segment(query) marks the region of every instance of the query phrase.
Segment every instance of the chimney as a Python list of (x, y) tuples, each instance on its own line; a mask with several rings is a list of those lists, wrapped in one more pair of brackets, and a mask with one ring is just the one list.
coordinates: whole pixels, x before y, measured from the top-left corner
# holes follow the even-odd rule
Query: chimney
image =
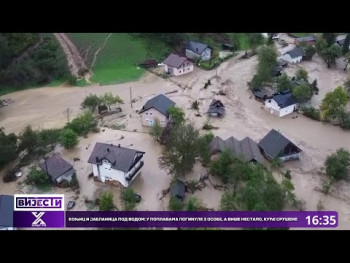
[(96, 161), (98, 164), (99, 160), (99, 159), (96, 155)]
[(107, 152), (110, 152), (110, 150), (111, 149), (107, 148)]
[(118, 144), (119, 149), (120, 148), (120, 144)]

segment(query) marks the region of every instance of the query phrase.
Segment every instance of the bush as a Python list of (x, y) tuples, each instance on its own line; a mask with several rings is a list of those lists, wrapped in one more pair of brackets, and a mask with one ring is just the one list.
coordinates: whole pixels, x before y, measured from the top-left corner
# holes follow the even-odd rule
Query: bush
[(175, 124), (180, 124), (184, 122), (185, 120), (185, 112), (181, 108), (174, 106), (168, 108), (167, 113), (168, 113), (170, 117), (172, 122)]
[(342, 148), (338, 150), (337, 151), (337, 152), (327, 157), (325, 164), (326, 168), (326, 172), (328, 176), (332, 179), (337, 180), (344, 179), (348, 177), (348, 171), (350, 163), (350, 153), (346, 150)]
[(77, 188), (78, 190), (79, 186), (79, 183), (75, 172), (72, 176), (72, 178), (69, 184), (69, 186), (73, 188)]
[(110, 192), (105, 192), (101, 195), (101, 199), (99, 205), (100, 211), (110, 211), (114, 210), (115, 206), (113, 202), (113, 194)]
[(303, 83), (299, 85), (293, 88), (295, 89), (292, 90), (292, 94), (295, 99), (299, 102), (304, 102), (311, 99), (311, 98), (313, 94), (313, 90), (312, 92), (310, 85), (306, 83)]
[(29, 184), (40, 185), (44, 185), (48, 184), (49, 180), (48, 176), (44, 171), (40, 170), (38, 170), (34, 167), (33, 166), (30, 170), (26, 179), (26, 183)]
[(72, 148), (78, 144), (78, 135), (71, 129), (67, 128), (63, 130), (62, 131), (60, 135), (60, 143), (64, 148), (68, 149)]
[(17, 136), (13, 133), (9, 134), (5, 134), (3, 128), (0, 128), (0, 170), (7, 164), (12, 161), (16, 159), (18, 155), (17, 154)]
[(122, 191), (121, 195), (121, 199), (124, 211), (131, 211), (135, 209), (137, 202), (137, 198), (135, 192), (130, 188), (126, 188)]
[(204, 164), (208, 164), (210, 161), (211, 151), (210, 153), (210, 148), (209, 146), (214, 137), (213, 133), (209, 133), (204, 135), (199, 138), (199, 155), (203, 163)]
[(183, 210), (184, 206), (184, 203), (176, 197), (171, 197), (170, 200), (168, 209), (174, 211), (179, 211)]
[(163, 127), (160, 124), (160, 122), (157, 118), (155, 121), (155, 125), (151, 127), (150, 131), (150, 135), (151, 135), (156, 139), (158, 139), (161, 135), (163, 131)]
[(197, 100), (193, 102), (191, 106), (191, 108), (195, 110), (199, 110), (199, 103)]
[(43, 147), (45, 147), (49, 145), (55, 145), (59, 142), (59, 138), (61, 130), (62, 129), (48, 129), (46, 130), (42, 130), (37, 132), (37, 136), (38, 146)]
[(210, 121), (208, 118), (203, 125), (202, 128), (204, 130), (209, 130), (214, 129), (214, 125), (213, 127), (210, 123)]
[(344, 111), (340, 113), (339, 122), (340, 127), (344, 129), (350, 129), (350, 112), (346, 112)]
[(320, 121), (321, 119), (320, 115), (320, 111), (317, 109), (311, 106), (312, 107), (302, 107), (301, 109), (303, 113), (304, 116), (305, 114), (305, 116), (310, 118), (314, 120)]
[(32, 130), (31, 126), (29, 125), (30, 126), (26, 126), (19, 136), (20, 143), (19, 146), (19, 151), (26, 150), (30, 153), (33, 152), (34, 148), (37, 147), (37, 132)]
[(77, 86), (77, 78), (74, 76), (70, 74), (71, 75), (68, 75), (67, 79), (67, 83), (71, 86)]
[(97, 122), (91, 112), (86, 112), (80, 115), (65, 126), (65, 128), (68, 128), (72, 130), (80, 136), (82, 135), (86, 135), (89, 132), (94, 130), (97, 126)]

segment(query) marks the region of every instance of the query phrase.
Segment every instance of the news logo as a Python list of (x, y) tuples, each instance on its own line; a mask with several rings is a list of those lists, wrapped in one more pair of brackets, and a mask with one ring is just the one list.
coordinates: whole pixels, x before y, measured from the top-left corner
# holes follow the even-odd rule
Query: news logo
[(57, 228), (64, 227), (64, 195), (50, 194), (42, 194), (38, 195), (26, 194), (19, 195), (15, 195), (14, 210), (14, 227), (25, 227), (48, 228)]

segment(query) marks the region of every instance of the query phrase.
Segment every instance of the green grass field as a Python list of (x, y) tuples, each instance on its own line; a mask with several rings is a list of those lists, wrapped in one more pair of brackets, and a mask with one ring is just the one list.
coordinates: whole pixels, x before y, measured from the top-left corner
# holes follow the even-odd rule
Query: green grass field
[[(145, 71), (143, 69), (139, 69), (137, 65), (145, 59), (150, 58), (159, 60), (163, 59), (169, 51), (168, 47), (161, 43), (154, 43), (152, 50), (148, 50), (146, 44), (142, 39), (133, 37), (132, 35), (125, 33), (113, 33), (107, 41), (103, 49), (98, 53), (96, 61), (92, 68), (93, 74), (91, 81), (95, 83), (106, 84), (118, 83), (132, 81), (139, 79)], [(89, 49), (86, 59), (87, 63), (87, 66), (91, 66), (95, 52), (103, 43), (109, 34), (107, 33), (71, 33), (69, 35), (78, 48), (83, 57), (86, 55), (86, 50)]]

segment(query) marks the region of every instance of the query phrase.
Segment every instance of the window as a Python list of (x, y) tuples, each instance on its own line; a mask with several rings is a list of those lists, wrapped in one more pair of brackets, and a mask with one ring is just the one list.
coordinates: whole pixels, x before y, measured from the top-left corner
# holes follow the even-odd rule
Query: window
[(151, 111), (149, 114), (150, 115), (152, 115)]
[(146, 112), (146, 115), (148, 115), (148, 112)]
[(178, 72), (181, 73), (181, 70)]

